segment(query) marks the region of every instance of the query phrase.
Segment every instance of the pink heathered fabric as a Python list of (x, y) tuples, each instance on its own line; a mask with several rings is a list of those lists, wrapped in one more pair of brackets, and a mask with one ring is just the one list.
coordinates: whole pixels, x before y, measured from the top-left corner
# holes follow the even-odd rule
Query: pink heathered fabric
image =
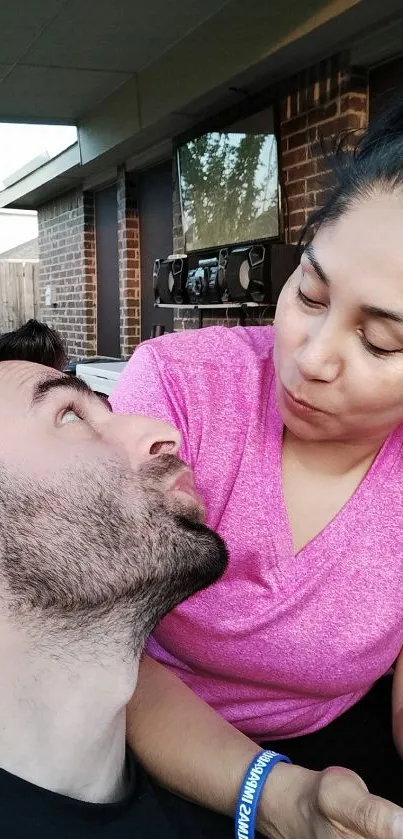
[(223, 579), (178, 607), (159, 624), (149, 645), (149, 654), (167, 665), (198, 694), (237, 727), (258, 740), (302, 735), (325, 725), (357, 701), (392, 664), (403, 645), (403, 430), (401, 426), (389, 437), (361, 485), (332, 522), (295, 557), (281, 487), (282, 425), (275, 398), (272, 352), (273, 328), (214, 328), (165, 336), (139, 346), (125, 370), (111, 399), (114, 411), (145, 414), (169, 420), (179, 428), (183, 437), (181, 456), (195, 471), (197, 485), (208, 505), (208, 523), (222, 535), (230, 550), (230, 565)]

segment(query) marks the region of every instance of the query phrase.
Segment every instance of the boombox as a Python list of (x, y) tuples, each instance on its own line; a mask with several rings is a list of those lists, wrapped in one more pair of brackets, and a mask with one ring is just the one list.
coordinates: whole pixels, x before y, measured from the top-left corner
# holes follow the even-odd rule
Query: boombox
[(178, 257), (176, 258), (156, 259), (154, 263), (153, 274), (153, 285), (155, 302), (169, 304), (180, 304), (188, 302), (188, 297), (186, 287), (188, 272), (187, 257)]
[(211, 306), (229, 302), (241, 303), (252, 302), (259, 304), (276, 304), (282, 288), (296, 266), (298, 254), (298, 246), (276, 243), (254, 244), (220, 249), (217, 256), (190, 261), (196, 266), (189, 270), (187, 256), (170, 257), (155, 260), (153, 272), (154, 295), (156, 303), (175, 305), (185, 304), (198, 305), (202, 304)]
[(219, 289), (220, 299), (222, 303), (229, 302), (230, 298), (229, 293), (226, 276), (229, 254), (229, 248), (223, 248), (219, 250), (218, 261), (218, 285)]
[(198, 263), (198, 267), (188, 272), (187, 285), (187, 292), (190, 303), (195, 304), (217, 304), (221, 302), (221, 298), (219, 282), (219, 262), (218, 258), (212, 258), (210, 259), (200, 259)]
[(271, 243), (237, 247), (230, 250), (225, 271), (225, 280), (230, 300), (237, 302), (248, 302), (276, 304), (283, 286), (296, 267), (298, 247), (294, 245)]

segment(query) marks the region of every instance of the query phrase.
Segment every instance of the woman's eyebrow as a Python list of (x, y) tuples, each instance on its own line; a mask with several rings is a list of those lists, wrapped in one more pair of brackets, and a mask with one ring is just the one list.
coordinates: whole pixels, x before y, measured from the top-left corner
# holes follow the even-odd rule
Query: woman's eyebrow
[(399, 324), (403, 324), (403, 313), (390, 310), (384, 309), (374, 306), (367, 305), (362, 305), (361, 310), (367, 315), (374, 318), (386, 320), (390, 320), (394, 322)]
[[(361, 305), (361, 311), (368, 316), (374, 318), (392, 321), (399, 324), (403, 324), (403, 313), (369, 305)], [(316, 257), (312, 244), (309, 244), (305, 249), (304, 254), (308, 259), (319, 279), (328, 287), (331, 284), (329, 278), (323, 270)]]
[(304, 254), (308, 259), (315, 271), (318, 277), (323, 283), (326, 287), (330, 285), (330, 281), (328, 277), (322, 268), (317, 259), (312, 244), (308, 244), (304, 251)]

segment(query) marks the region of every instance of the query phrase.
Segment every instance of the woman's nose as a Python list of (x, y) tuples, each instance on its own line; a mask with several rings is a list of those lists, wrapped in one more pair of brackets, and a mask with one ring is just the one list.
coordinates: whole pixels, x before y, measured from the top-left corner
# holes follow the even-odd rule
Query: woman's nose
[(327, 382), (333, 382), (338, 376), (342, 366), (342, 360), (340, 348), (341, 338), (332, 327), (328, 321), (323, 324), (318, 326), (313, 334), (308, 335), (304, 344), (300, 349), (296, 360), (299, 371), (302, 377), (307, 380), (313, 380)]

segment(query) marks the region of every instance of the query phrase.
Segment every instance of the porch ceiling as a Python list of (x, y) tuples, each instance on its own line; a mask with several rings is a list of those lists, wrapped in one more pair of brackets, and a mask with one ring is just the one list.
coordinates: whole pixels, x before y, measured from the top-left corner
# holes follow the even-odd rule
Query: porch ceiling
[(247, 0), (178, 0), (27, 0), (2, 0), (0, 7), (0, 121), (77, 122), (79, 145), (1, 193), (0, 206), (36, 207), (51, 196), (80, 183), (102, 183), (109, 172), (112, 180), (118, 164), (124, 163), (135, 170), (169, 157), (172, 138), (226, 107), (234, 107), (246, 97), (268, 88), (272, 83), (341, 49), (349, 49), (352, 62), (370, 64), (402, 51), (403, 11), (402, 0), (301, 0)]
[(0, 7), (0, 120), (18, 119), (73, 122), (98, 104), (137, 73), (149, 65), (176, 43), (180, 41), (225, 6), (229, 0), (126, 0), (7, 0), (2, 0)]

